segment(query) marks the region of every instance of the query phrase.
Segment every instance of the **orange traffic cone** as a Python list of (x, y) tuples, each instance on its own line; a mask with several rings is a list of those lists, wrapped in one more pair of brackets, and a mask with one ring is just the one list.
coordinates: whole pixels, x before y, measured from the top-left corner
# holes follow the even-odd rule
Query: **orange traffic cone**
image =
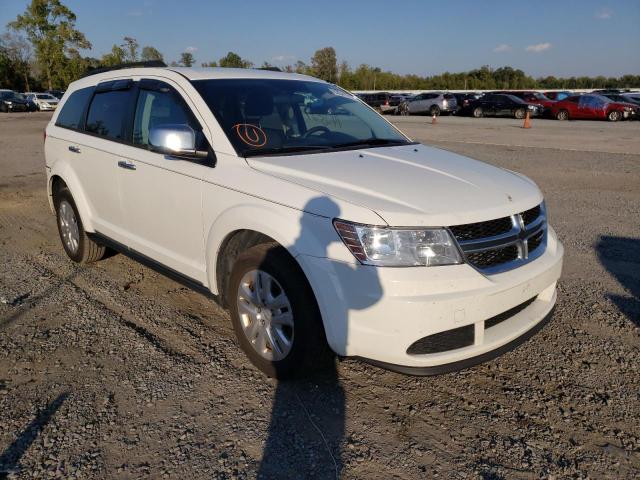
[(531, 128), (530, 113), (527, 109), (526, 115), (524, 121), (523, 127), (521, 128), (527, 129)]
[(433, 114), (432, 119), (432, 125), (436, 125), (437, 123), (437, 118), (436, 114)]

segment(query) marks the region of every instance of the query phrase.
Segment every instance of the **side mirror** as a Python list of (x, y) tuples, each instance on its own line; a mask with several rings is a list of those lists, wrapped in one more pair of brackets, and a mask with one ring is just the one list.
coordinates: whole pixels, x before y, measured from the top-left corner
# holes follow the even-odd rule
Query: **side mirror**
[(149, 133), (149, 139), (150, 149), (155, 152), (186, 159), (203, 159), (208, 157), (208, 152), (196, 150), (196, 136), (194, 131), (190, 126), (182, 124), (165, 124), (151, 129)]

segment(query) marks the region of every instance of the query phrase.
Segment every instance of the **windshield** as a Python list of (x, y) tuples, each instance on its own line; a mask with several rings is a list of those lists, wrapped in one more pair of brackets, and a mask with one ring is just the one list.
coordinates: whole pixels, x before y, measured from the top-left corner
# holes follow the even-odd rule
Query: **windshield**
[(200, 93), (217, 119), (237, 152), (242, 156), (261, 155), (274, 155), (298, 152), (313, 153), (322, 150), (407, 144), (409, 140), (394, 127), (353, 95), (332, 84), (313, 81), (268, 79), (221, 79), (193, 81), (194, 86)]
[(520, 98), (513, 95), (504, 95), (513, 101), (515, 103), (523, 104), (526, 103), (525, 101)]

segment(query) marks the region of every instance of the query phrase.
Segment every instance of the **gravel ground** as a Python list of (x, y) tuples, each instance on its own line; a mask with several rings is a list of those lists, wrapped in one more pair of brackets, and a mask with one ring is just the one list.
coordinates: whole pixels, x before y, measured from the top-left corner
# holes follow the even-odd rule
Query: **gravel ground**
[[(640, 123), (567, 122), (557, 134), (558, 122), (534, 121), (534, 129), (524, 132), (511, 120), (442, 118), (436, 127), (423, 118), (398, 119), (403, 129), (417, 139), (530, 175), (544, 190), (552, 220), (567, 250), (555, 319), (529, 342), (489, 363), (457, 373), (425, 378), (397, 375), (348, 358), (337, 362), (335, 370), (304, 381), (280, 383), (267, 379), (249, 364), (237, 347), (227, 313), (207, 299), (118, 254), (90, 267), (78, 267), (65, 257), (45, 198), (42, 135), (49, 114), (0, 115), (0, 473), (0, 478), (337, 478), (424, 479), (639, 478), (640, 466)], [(549, 144), (538, 129), (549, 131)]]

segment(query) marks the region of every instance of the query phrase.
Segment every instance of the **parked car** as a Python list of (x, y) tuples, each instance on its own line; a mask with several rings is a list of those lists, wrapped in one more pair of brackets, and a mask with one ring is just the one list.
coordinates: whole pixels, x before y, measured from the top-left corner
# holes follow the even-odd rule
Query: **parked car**
[(257, 368), (274, 377), (305, 374), (331, 361), (333, 354), (361, 357), (388, 368), (416, 374), (434, 374), (463, 368), (500, 354), (537, 332), (550, 317), (556, 301), (556, 284), (561, 272), (563, 248), (548, 221), (543, 195), (533, 181), (519, 174), (412, 141), (344, 89), (312, 77), (271, 71), (166, 67), (107, 70), (73, 82), (46, 129), (45, 152), (48, 196), (57, 221), (62, 247), (73, 261), (83, 263), (100, 260), (109, 246), (211, 297), (227, 308), (240, 346)]
[(25, 95), (27, 99), (34, 102), (40, 111), (51, 111), (56, 109), (59, 103), (59, 99), (47, 93), (26, 92)]
[(0, 111), (7, 113), (12, 112), (23, 112), (28, 111), (28, 106), (27, 102), (19, 97), (15, 92), (8, 90), (0, 91)]
[(478, 118), (485, 116), (510, 116), (519, 119), (524, 119), (526, 114), (528, 110), (531, 116), (537, 116), (542, 114), (544, 109), (538, 105), (529, 104), (520, 98), (509, 94), (499, 94), (489, 93), (476, 100), (469, 103), (464, 112)]
[(48, 90), (44, 92), (53, 96), (60, 100), (63, 96), (65, 92), (66, 91), (60, 90)]
[(454, 97), (456, 98), (458, 112), (466, 108), (470, 102), (478, 99), (483, 95), (479, 93), (453, 93)]
[(358, 94), (358, 97), (362, 99), (366, 103), (373, 108), (378, 110), (383, 113), (392, 113), (401, 102), (400, 98), (389, 93), (383, 92), (381, 93), (364, 93)]
[(551, 100), (556, 101), (563, 100), (570, 96), (574, 95), (574, 93), (567, 91), (546, 91), (548, 92), (544, 92), (544, 95)]
[(602, 95), (615, 102), (624, 103), (628, 103), (633, 104), (640, 107), (640, 96), (634, 96), (630, 94), (604, 94)]
[(444, 93), (421, 93), (402, 103), (398, 108), (401, 115), (419, 115), (417, 114), (439, 115), (442, 113), (455, 113), (457, 110), (457, 102), (454, 94)]
[(27, 111), (32, 112), (38, 111), (37, 110), (37, 106), (34, 101), (29, 99), (24, 93), (17, 93), (16, 96), (21, 99), (27, 102)]
[(637, 109), (632, 103), (627, 103), (615, 102), (602, 95), (587, 94), (583, 95), (575, 95), (554, 104), (551, 110), (552, 116), (558, 120), (581, 119), (606, 119), (610, 121), (615, 121), (638, 116)]
[(541, 93), (536, 91), (511, 91), (507, 92), (498, 92), (501, 93), (509, 94), (519, 98), (530, 104), (537, 105), (542, 107), (542, 114), (550, 113), (551, 106), (556, 102)]

